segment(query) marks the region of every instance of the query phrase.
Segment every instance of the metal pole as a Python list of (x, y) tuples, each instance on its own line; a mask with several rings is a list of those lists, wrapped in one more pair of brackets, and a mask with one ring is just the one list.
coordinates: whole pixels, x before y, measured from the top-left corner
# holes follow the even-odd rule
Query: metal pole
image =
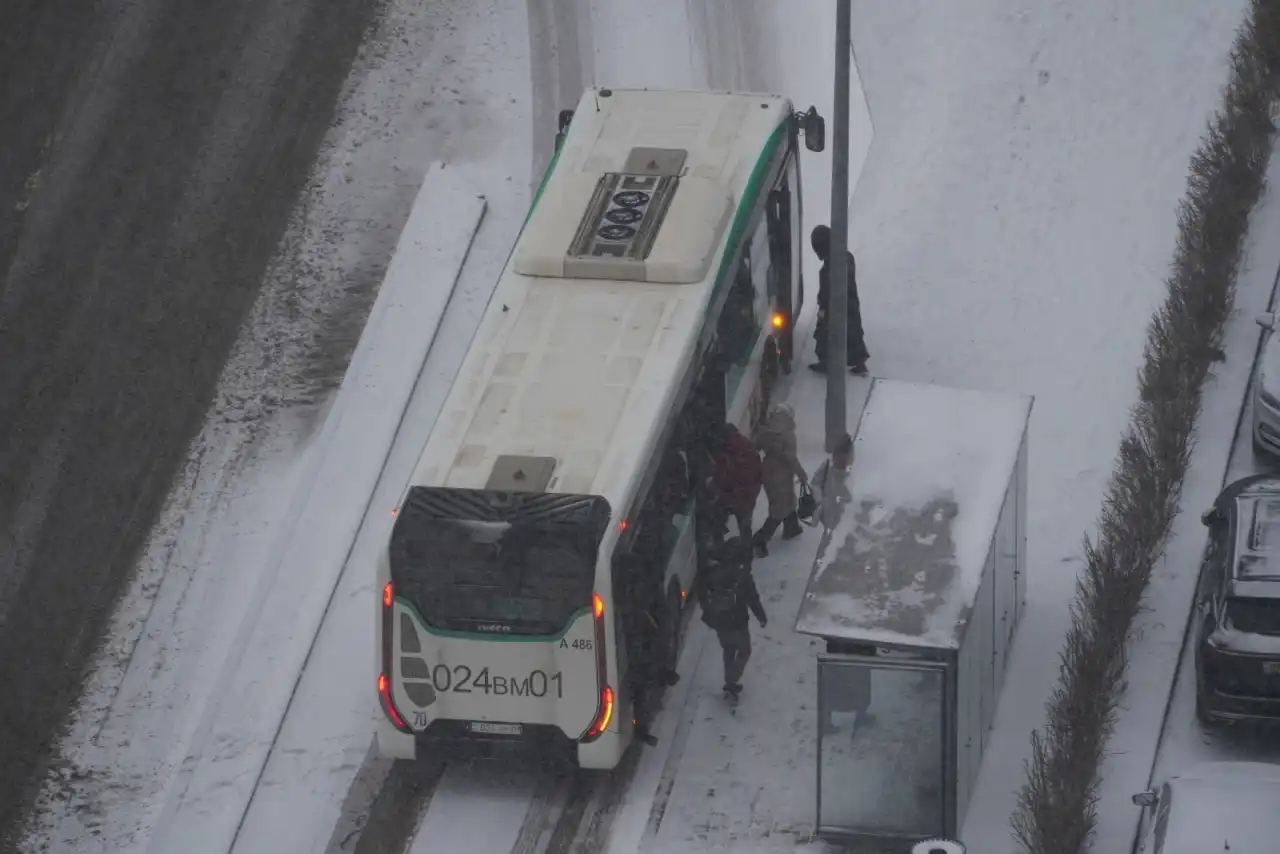
[(836, 43), (834, 94), (831, 219), (831, 239), (827, 263), (829, 276), (828, 283), (827, 349), (826, 448), (828, 453), (833, 452), (839, 439), (847, 430), (846, 412), (847, 286), (847, 255), (849, 176), (848, 151), (849, 124), (851, 40), (851, 0), (837, 0)]

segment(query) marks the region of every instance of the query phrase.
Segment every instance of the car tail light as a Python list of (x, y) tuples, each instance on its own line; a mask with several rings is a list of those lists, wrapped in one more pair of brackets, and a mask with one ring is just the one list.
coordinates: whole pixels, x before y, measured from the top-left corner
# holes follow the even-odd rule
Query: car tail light
[(378, 679), (378, 692), (384, 712), (395, 727), (403, 732), (410, 734), (411, 730), (396, 708), (390, 689), (390, 681), (386, 673), (380, 673)]

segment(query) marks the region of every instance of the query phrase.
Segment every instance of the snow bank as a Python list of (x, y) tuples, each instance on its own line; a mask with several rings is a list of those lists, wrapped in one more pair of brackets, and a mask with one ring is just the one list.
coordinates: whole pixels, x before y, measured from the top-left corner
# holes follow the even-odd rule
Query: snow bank
[(382, 468), (388, 451), (484, 209), (484, 202), (440, 164), (428, 173), (337, 399), (315, 444), (322, 449), (318, 470), (302, 485), (297, 522), (263, 571), (235, 647), (216, 679), (214, 694), (170, 791), (148, 850), (160, 853), (179, 850), (223, 853), (230, 848), (254, 790)]

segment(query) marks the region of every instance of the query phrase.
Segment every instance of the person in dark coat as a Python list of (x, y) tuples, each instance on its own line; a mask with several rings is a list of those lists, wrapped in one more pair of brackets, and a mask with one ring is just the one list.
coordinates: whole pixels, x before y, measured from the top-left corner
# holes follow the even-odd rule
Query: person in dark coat
[(657, 743), (648, 731), (657, 697), (665, 687), (677, 684), (680, 676), (673, 670), (676, 650), (670, 649), (669, 637), (661, 631), (665, 610), (665, 599), (662, 585), (667, 561), (679, 535), (672, 518), (681, 509), (691, 490), (688, 469), (684, 455), (679, 449), (679, 435), (665, 453), (653, 485), (653, 497), (640, 512), (633, 553), (638, 560), (621, 578), (626, 594), (621, 600), (630, 604), (623, 615), (629, 646), (634, 650), (631, 671), (637, 735), (648, 744)]
[(731, 538), (717, 551), (706, 572), (701, 573), (695, 581), (694, 592), (701, 609), (703, 622), (716, 632), (723, 654), (725, 695), (735, 701), (742, 691), (741, 681), (751, 652), (750, 615), (754, 615), (763, 629), (767, 624), (767, 618), (745, 555), (749, 553), (746, 544), (737, 538)]
[[(822, 265), (819, 275), (819, 287), (817, 299), (819, 313), (815, 331), (815, 349), (817, 361), (810, 365), (811, 369), (820, 372), (825, 372), (827, 361), (828, 332), (827, 317), (829, 302), (829, 270), (830, 228), (824, 224), (814, 228), (811, 234), (811, 244)], [(856, 278), (856, 267), (853, 254), (847, 252), (847, 331), (846, 335), (847, 365), (853, 373), (863, 376), (867, 374), (866, 363), (870, 356), (865, 343)]]
[(739, 537), (747, 550), (747, 558), (749, 562), (752, 537), (752, 523), (755, 507), (763, 485), (763, 480), (760, 456), (752, 441), (738, 431), (735, 425), (727, 423), (722, 425), (712, 444), (712, 453), (714, 462), (712, 485), (719, 514), (721, 530), (725, 530), (730, 515), (736, 520)]

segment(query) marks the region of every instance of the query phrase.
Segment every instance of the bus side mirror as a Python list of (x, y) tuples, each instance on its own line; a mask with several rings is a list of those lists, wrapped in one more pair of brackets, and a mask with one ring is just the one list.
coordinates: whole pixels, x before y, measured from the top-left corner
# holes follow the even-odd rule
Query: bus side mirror
[(800, 128), (805, 138), (805, 147), (812, 152), (822, 152), (825, 148), (825, 119), (819, 115), (815, 106), (811, 106), (800, 118)]
[(558, 130), (555, 136), (554, 143), (554, 149), (557, 153), (564, 143), (574, 112), (571, 110), (563, 110), (559, 113), (558, 122)]
[(1202, 513), (1200, 518), (1203, 525), (1207, 527), (1211, 526), (1217, 519), (1217, 513), (1216, 508), (1210, 508)]

